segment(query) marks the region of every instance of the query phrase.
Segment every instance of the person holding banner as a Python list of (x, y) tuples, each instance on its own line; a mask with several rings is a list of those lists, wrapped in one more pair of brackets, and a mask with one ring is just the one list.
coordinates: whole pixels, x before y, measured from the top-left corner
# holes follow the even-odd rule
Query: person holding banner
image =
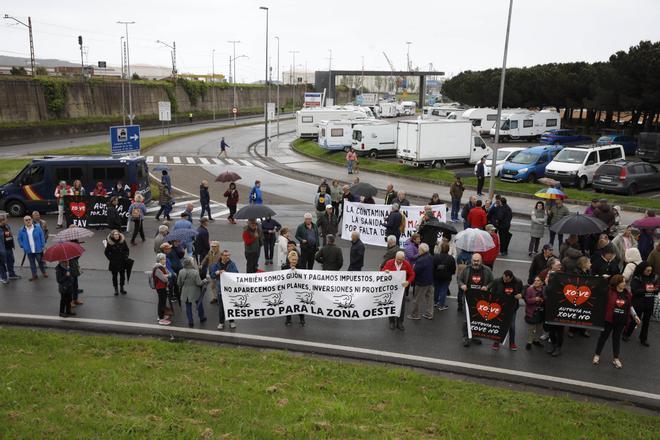
[[(282, 267), (286, 262), (286, 258), (289, 252), (288, 248), (288, 244), (290, 240), (289, 235), (289, 229), (285, 227), (280, 230), (276, 245), (277, 253), (277, 258), (278, 262), (276, 267)], [(295, 242), (294, 245), (295, 248)]]
[[(464, 297), (470, 289), (481, 290), (486, 290), (493, 280), (493, 276), (491, 270), (486, 266), (482, 264), (482, 256), (478, 253), (473, 253), (470, 265), (466, 267), (459, 277), (459, 288), (464, 295), (459, 295), (459, 301), (465, 301)], [(463, 323), (463, 346), (468, 348), (471, 344), (476, 345), (481, 345), (481, 340), (474, 338), (469, 338), (467, 316)]]
[[(658, 277), (654, 272), (653, 266), (647, 262), (641, 262), (637, 267), (630, 283), (633, 297), (632, 304), (635, 310), (641, 318), (642, 326), (639, 337), (641, 345), (649, 348), (648, 337), (648, 332), (649, 324), (653, 311), (655, 299), (658, 293), (659, 282)], [(623, 335), (623, 340), (628, 341), (633, 332), (636, 327), (629, 323)]]
[(65, 182), (67, 181), (61, 180), (55, 190), (54, 194), (58, 208), (57, 229), (61, 229), (63, 227), (64, 219), (64, 207), (65, 197), (73, 195), (73, 193), (69, 185)]
[[(391, 271), (405, 271), (406, 275), (405, 281), (402, 284), (404, 288), (408, 288), (415, 278), (415, 273), (411, 265), (406, 261), (404, 251), (400, 251), (396, 253), (395, 258), (387, 261), (383, 266), (381, 270), (387, 273)], [(405, 328), (403, 323), (405, 315), (405, 297), (402, 297), (401, 311), (398, 317), (389, 317), (390, 330), (398, 329), (404, 332)]]
[(400, 237), (402, 233), (401, 228), (402, 223), (404, 218), (400, 211), (400, 205), (394, 201), (391, 206), (391, 211), (385, 219), (384, 225), (386, 230), (386, 236), (393, 236), (396, 238), (396, 242), (399, 243)]
[(304, 220), (296, 229), (295, 239), (300, 243), (301, 250), (300, 263), (301, 269), (305, 269), (312, 270), (314, 265), (314, 257), (318, 249), (319, 243), (319, 234), (317, 225), (312, 222), (312, 213), (304, 213)]
[(110, 202), (107, 206), (107, 219), (108, 227), (112, 230), (120, 230), (124, 227), (124, 223), (121, 215), (118, 208), (119, 204), (119, 196), (113, 196), (110, 198)]
[(322, 264), (322, 270), (327, 271), (340, 271), (343, 264), (343, 257), (342, 250), (335, 245), (335, 236), (330, 233), (327, 237), (327, 243), (315, 255), (315, 260), (321, 264)]
[(396, 236), (392, 235), (387, 235), (387, 250), (383, 256), (383, 260), (380, 266), (381, 270), (385, 263), (391, 259), (395, 258), (397, 252), (398, 252), (402, 249), (398, 245), (399, 242)]
[(545, 294), (545, 287), (543, 281), (540, 277), (536, 276), (534, 279), (533, 284), (529, 286), (525, 292), (525, 321), (527, 324), (527, 341), (525, 349), (529, 351), (533, 345), (543, 347), (540, 337), (543, 333), (544, 310)]
[[(516, 278), (511, 270), (505, 270), (502, 277), (494, 280), (491, 285), (490, 288), (493, 294), (497, 296), (512, 296), (516, 299), (511, 322), (510, 328), (508, 332), (509, 346), (511, 351), (516, 351), (518, 348), (515, 342), (515, 324), (517, 311), (519, 307), (519, 300), (522, 299), (523, 288), (521, 280)], [(494, 342), (492, 346), (492, 350), (499, 350), (500, 346), (499, 342)]]
[(638, 326), (641, 322), (632, 305), (632, 295), (626, 288), (626, 284), (622, 275), (617, 274), (610, 277), (609, 284), (608, 297), (605, 318), (605, 326), (598, 340), (594, 356), (592, 362), (594, 366), (600, 364), (600, 356), (605, 343), (612, 333), (613, 359), (613, 365), (619, 370), (623, 366), (619, 358), (620, 350), (620, 340), (625, 326), (629, 323), (631, 317)]
[(273, 265), (275, 244), (279, 235), (278, 232), (282, 227), (280, 223), (276, 220), (269, 216), (262, 220), (261, 225), (264, 242), (264, 247), (265, 265)]
[[(287, 263), (282, 268), (282, 270), (286, 270), (290, 269), (294, 271), (297, 269), (299, 259), (297, 251), (291, 251), (287, 257)], [(299, 323), (301, 327), (305, 326), (305, 314), (299, 314)], [(286, 315), (285, 326), (292, 326), (292, 320), (291, 315)]]
[(263, 244), (263, 235), (262, 230), (257, 223), (256, 219), (249, 219), (247, 224), (244, 229), (242, 236), (244, 244), (244, 250), (246, 261), (246, 273), (256, 273), (258, 268), (258, 262), (261, 251), (261, 248)]
[(413, 307), (412, 313), (406, 317), (412, 320), (420, 320), (420, 303), (424, 301), (426, 310), (421, 316), (428, 320), (432, 320), (434, 311), (433, 306), (433, 258), (430, 254), (428, 245), (422, 242), (419, 246), (419, 254), (413, 267), (415, 274), (415, 285)]
[[(225, 249), (221, 254), (220, 259), (212, 264), (210, 270), (210, 275), (214, 282), (217, 293), (217, 302), (219, 306), (219, 323), (217, 327), (218, 330), (223, 330), (225, 325), (225, 311), (221, 291), (221, 276), (223, 272), (234, 273), (239, 273), (238, 269), (235, 263), (230, 259), (231, 255), (229, 251)], [(232, 329), (236, 328), (235, 320), (229, 320), (229, 325)]]

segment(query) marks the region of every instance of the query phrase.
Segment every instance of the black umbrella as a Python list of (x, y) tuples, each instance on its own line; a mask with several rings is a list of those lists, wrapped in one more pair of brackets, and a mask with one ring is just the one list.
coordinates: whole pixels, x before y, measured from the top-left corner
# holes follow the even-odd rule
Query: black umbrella
[(425, 226), (436, 229), (445, 233), (453, 235), (458, 233), (458, 230), (454, 226), (444, 222), (440, 222), (436, 217), (432, 217), (431, 220), (425, 223)]
[(574, 213), (563, 218), (549, 228), (550, 230), (559, 234), (568, 234), (585, 235), (599, 233), (609, 228), (606, 224), (597, 218), (579, 213)]
[(127, 282), (129, 282), (131, 277), (132, 271), (134, 264), (134, 260), (130, 258), (128, 258), (125, 262), (125, 267)]
[(255, 204), (245, 206), (239, 210), (237, 212), (234, 216), (235, 219), (251, 219), (271, 217), (277, 214), (269, 207), (265, 205)]
[(360, 182), (350, 187), (350, 192), (355, 196), (362, 197), (360, 196), (368, 197), (372, 197), (376, 195), (378, 191), (373, 185), (366, 183)]

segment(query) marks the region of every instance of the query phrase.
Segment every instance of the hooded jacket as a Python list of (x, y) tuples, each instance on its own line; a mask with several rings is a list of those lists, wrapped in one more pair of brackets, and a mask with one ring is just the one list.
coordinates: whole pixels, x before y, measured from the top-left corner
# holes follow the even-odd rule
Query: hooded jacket
[(107, 237), (107, 244), (104, 251), (104, 254), (109, 261), (108, 270), (119, 272), (125, 270), (127, 261), (129, 257), (129, 249), (125, 241), (124, 235), (120, 233), (117, 241), (112, 236), (111, 232)]
[(634, 274), (636, 268), (638, 264), (642, 262), (641, 254), (637, 248), (631, 248), (625, 251), (625, 258), (626, 264), (622, 274), (627, 284), (630, 285), (630, 282)]

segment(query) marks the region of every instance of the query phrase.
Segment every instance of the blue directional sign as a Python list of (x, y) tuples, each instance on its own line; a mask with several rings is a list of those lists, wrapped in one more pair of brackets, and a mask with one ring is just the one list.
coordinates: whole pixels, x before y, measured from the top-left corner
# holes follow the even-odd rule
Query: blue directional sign
[(110, 138), (112, 154), (117, 154), (137, 152), (139, 153), (140, 149), (140, 125), (129, 125), (127, 126), (118, 126), (110, 127)]

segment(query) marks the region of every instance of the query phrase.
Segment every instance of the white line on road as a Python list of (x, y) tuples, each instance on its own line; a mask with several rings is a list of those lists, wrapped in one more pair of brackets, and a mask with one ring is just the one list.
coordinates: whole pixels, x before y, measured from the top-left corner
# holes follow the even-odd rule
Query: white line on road
[(146, 162), (149, 163), (153, 163), (154, 157), (152, 156), (147, 156), (146, 158)]
[(522, 378), (542, 381), (548, 383), (619, 394), (647, 399), (656, 401), (660, 401), (660, 395), (651, 393), (557, 376), (553, 376), (536, 373), (451, 360), (371, 349), (309, 341), (258, 335), (213, 331), (215, 330), (191, 329), (170, 326), (165, 329), (159, 325), (108, 320), (79, 318), (62, 318), (54, 316), (24, 314), (0, 313), (0, 318), (28, 320), (33, 323), (45, 324), (49, 322), (67, 322), (83, 324), (91, 324), (121, 327), (134, 330), (146, 329), (163, 331), (180, 336), (192, 335), (221, 336), (225, 339), (233, 340), (237, 343), (243, 341), (279, 343), (293, 347), (297, 346), (306, 349), (314, 348), (330, 350), (353, 357), (357, 354), (388, 358), (392, 360), (406, 360), (426, 363), (442, 367), (450, 367), (463, 369), (467, 372), (494, 373), (512, 378)]
[(194, 158), (190, 157), (186, 157), (186, 159), (187, 163), (192, 164), (196, 164), (196, 160), (195, 162)]
[(166, 156), (160, 156), (160, 163), (167, 163), (168, 161)]
[(220, 159), (214, 158), (209, 159), (214, 163), (219, 165), (223, 165), (224, 164)]
[(259, 167), (262, 168), (267, 168), (267, 166), (261, 162), (255, 159), (251, 159), (251, 161)]
[(228, 163), (226, 164), (234, 165), (238, 165), (237, 162), (231, 159), (228, 158), (223, 160), (226, 162)]
[(249, 161), (245, 159), (240, 160), (246, 165), (244, 166), (250, 167), (254, 167), (254, 164)]
[(179, 164), (181, 163), (181, 159), (180, 158), (175, 156), (174, 158), (173, 156), (173, 161), (175, 164)]
[(509, 259), (501, 258), (497, 258), (496, 261), (512, 262), (517, 263), (522, 263), (529, 264), (531, 263), (531, 259), (530, 261), (524, 260)]
[(199, 160), (201, 163), (206, 165), (210, 164), (209, 160), (207, 158), (201, 157), (200, 156)]

